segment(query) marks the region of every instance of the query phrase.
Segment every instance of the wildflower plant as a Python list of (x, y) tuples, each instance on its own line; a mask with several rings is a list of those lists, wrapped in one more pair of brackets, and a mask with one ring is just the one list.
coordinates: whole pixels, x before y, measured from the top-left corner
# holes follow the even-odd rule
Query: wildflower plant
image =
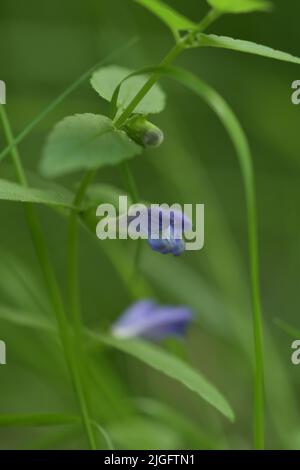
[[(91, 359), (89, 346), (114, 349), (130, 355), (182, 384), (231, 421), (235, 419), (231, 405), (221, 392), (201, 373), (186, 362), (158, 344), (146, 339), (160, 339), (170, 335), (182, 335), (194, 317), (189, 306), (159, 306), (157, 301), (149, 301), (147, 293), (152, 290), (144, 279), (145, 295), (141, 296), (134, 279), (129, 282), (123, 275), (125, 286), (134, 294), (137, 303), (133, 304), (112, 326), (113, 335), (87, 329), (80, 310), (80, 286), (78, 280), (78, 230), (81, 223), (95, 234), (95, 225), (88, 216), (100, 196), (107, 200), (115, 198), (117, 189), (109, 193), (103, 190), (104, 185), (94, 185), (93, 181), (99, 168), (109, 166), (122, 172), (128, 193), (135, 204), (142, 201), (128, 161), (135, 157), (140, 158), (145, 148), (151, 149), (163, 143), (165, 133), (154, 124), (156, 114), (162, 112), (166, 105), (166, 96), (159, 83), (162, 78), (172, 79), (188, 89), (207, 104), (219, 118), (230, 138), (240, 166), (245, 192), (249, 249), (250, 290), (252, 299), (253, 347), (254, 366), (253, 389), (254, 402), (253, 407), (253, 447), (263, 449), (265, 445), (265, 413), (263, 325), (260, 289), (255, 186), (251, 152), (246, 135), (235, 114), (222, 96), (203, 80), (189, 71), (173, 65), (177, 57), (188, 49), (194, 49), (195, 56), (200, 48), (218, 48), (258, 55), (300, 65), (300, 59), (289, 54), (247, 41), (205, 33), (222, 15), (271, 10), (271, 3), (263, 0), (207, 0), (210, 10), (202, 20), (193, 21), (160, 0), (133, 0), (158, 17), (169, 29), (174, 38), (174, 46), (157, 65), (134, 71), (113, 64), (122, 51), (118, 51), (88, 71), (57, 98), (17, 136), (13, 136), (5, 106), (0, 105), (0, 114), (8, 146), (0, 152), (0, 161), (10, 155), (17, 181), (0, 180), (0, 196), (2, 200), (22, 201), (27, 222), (57, 325), (56, 329), (48, 323), (44, 328), (59, 336), (78, 405), (80, 417), (34, 415), (5, 417), (8, 423), (10, 419), (19, 424), (30, 423), (73, 422), (80, 420), (91, 450), (99, 447), (99, 431), (108, 446), (112, 445), (96, 416), (88, 391), (97, 387), (93, 375), (88, 372)], [(40, 175), (48, 182), (42, 187), (31, 186), (18, 151), (18, 146), (42, 120), (88, 78), (92, 87), (98, 95), (109, 103), (109, 115), (85, 113), (64, 117), (52, 130), (45, 144), (39, 166)], [(67, 253), (68, 288), (68, 316), (52, 264), (51, 257), (34, 207), (35, 203), (49, 205), (67, 220), (68, 230)], [(184, 242), (172, 236), (156, 240), (149, 237), (148, 242), (153, 251), (178, 255), (184, 253)], [(78, 175), (79, 183), (75, 194), (56, 184), (51, 186), (49, 179), (71, 174)], [(121, 257), (111, 256), (110, 260), (121, 273)], [(138, 252), (141, 242), (136, 242)], [(176, 264), (182, 260), (176, 257)]]

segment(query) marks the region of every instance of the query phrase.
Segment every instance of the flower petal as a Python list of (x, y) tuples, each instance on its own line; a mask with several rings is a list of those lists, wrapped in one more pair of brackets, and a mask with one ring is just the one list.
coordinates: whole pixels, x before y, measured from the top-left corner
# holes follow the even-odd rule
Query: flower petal
[(141, 337), (154, 340), (160, 340), (169, 336), (183, 336), (193, 317), (192, 311), (187, 307), (158, 306), (153, 302), (149, 300), (141, 301), (134, 304), (128, 309), (125, 312), (117, 322), (113, 325), (112, 330), (113, 335), (120, 338)]

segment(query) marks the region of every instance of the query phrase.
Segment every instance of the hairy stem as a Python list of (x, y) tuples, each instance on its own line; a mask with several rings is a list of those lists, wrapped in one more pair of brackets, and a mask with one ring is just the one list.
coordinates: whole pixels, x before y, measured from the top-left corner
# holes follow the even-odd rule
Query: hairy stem
[[(67, 320), (61, 296), (58, 285), (50, 260), (45, 240), (33, 206), (29, 203), (24, 203), (25, 214), (28, 226), (44, 278), (45, 283), (52, 306), (55, 313), (61, 340), (67, 363), (77, 397), (81, 412), (83, 422), (91, 449), (96, 449), (96, 443), (90, 417), (87, 403), (83, 387), (81, 382), (81, 378), (73, 347), (72, 338), (70, 334)], [(1, 118), (8, 143), (11, 147), (11, 153), (17, 179), (21, 185), (28, 186), (27, 178), (23, 169), (18, 150), (14, 142), (13, 136), (7, 115), (4, 106), (0, 105), (0, 112)]]

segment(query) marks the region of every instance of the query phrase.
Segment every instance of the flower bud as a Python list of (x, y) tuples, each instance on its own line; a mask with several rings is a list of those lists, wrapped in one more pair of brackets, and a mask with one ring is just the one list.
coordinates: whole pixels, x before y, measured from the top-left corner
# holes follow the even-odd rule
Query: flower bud
[(155, 148), (161, 145), (164, 139), (164, 135), (161, 129), (149, 121), (142, 115), (135, 115), (125, 124), (124, 129), (128, 136), (134, 140), (138, 144), (146, 148)]

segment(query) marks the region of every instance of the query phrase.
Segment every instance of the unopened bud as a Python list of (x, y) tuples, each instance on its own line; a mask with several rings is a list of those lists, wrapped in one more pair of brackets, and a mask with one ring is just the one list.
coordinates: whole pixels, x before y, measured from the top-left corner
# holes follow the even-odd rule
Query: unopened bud
[(137, 115), (132, 118), (127, 122), (123, 128), (130, 138), (131, 138), (140, 145), (141, 145), (147, 148), (151, 147), (153, 148), (157, 147), (161, 145), (164, 139), (164, 135), (162, 130), (155, 125), (149, 121), (143, 116)]

